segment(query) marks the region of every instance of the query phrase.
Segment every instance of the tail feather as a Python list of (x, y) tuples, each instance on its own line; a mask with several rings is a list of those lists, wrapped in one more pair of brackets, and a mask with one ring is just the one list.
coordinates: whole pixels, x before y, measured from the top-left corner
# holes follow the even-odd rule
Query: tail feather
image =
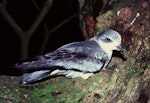
[(26, 84), (35, 82), (41, 80), (50, 76), (50, 72), (52, 71), (48, 70), (39, 70), (41, 71), (37, 71), (30, 73), (25, 73), (21, 78), (20, 84), (21, 83), (22, 84)]

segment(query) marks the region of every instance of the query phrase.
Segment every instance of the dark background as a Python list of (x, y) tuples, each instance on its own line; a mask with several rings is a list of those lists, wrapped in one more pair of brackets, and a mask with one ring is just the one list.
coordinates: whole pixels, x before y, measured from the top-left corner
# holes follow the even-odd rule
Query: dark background
[[(43, 41), (44, 30), (43, 26), (43, 22), (47, 23), (49, 29), (50, 29), (57, 25), (68, 17), (74, 14), (78, 13), (78, 1), (76, 0), (54, 0), (53, 5), (50, 9), (48, 13), (41, 24), (39, 26), (32, 36), (30, 40), (29, 49), (29, 57), (27, 58), (33, 58), (38, 55), (39, 55), (41, 47), (41, 45)], [(0, 62), (1, 74), (14, 74), (11, 72), (17, 72), (13, 70), (15, 69), (11, 69), (10, 66), (15, 63), (20, 62), (21, 62), (20, 46), (21, 46), (18, 35), (16, 33), (9, 25), (0, 14)], [(43, 54), (52, 51), (65, 44), (71, 42), (83, 40), (79, 26), (79, 21), (77, 16), (76, 18), (74, 18), (64, 25), (59, 29), (57, 31), (50, 35), (48, 43)], [(33, 6), (32, 0), (9, 0), (6, 6), (7, 10), (9, 13), (15, 20), (23, 30), (28, 30), (28, 29), (38, 15), (39, 13), (37, 9)], [(45, 0), (37, 0), (38, 5), (42, 8), (45, 2)]]

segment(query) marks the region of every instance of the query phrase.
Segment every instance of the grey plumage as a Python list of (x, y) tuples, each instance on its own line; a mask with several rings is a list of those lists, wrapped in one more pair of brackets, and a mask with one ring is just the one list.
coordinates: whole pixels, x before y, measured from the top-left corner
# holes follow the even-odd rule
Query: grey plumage
[(31, 69), (36, 71), (29, 73), (25, 73), (21, 78), (21, 82), (22, 84), (31, 83), (45, 78), (51, 76), (63, 75), (67, 77), (73, 78), (77, 77), (81, 77), (85, 79), (86, 79), (94, 73), (99, 71), (107, 66), (111, 59), (113, 50), (117, 50), (123, 52), (126, 50), (122, 48), (121, 43), (121, 37), (119, 33), (113, 30), (106, 30), (92, 38), (85, 41), (71, 43), (63, 46), (54, 51), (41, 56), (37, 57), (35, 61), (27, 62), (20, 64), (15, 65), (15, 68), (24, 69)]

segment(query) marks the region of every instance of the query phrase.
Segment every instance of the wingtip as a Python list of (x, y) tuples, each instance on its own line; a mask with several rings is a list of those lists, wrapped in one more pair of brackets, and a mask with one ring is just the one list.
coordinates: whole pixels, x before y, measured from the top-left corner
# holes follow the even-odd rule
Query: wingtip
[(10, 65), (11, 68), (18, 68), (18, 65), (20, 64), (17, 63), (15, 64)]

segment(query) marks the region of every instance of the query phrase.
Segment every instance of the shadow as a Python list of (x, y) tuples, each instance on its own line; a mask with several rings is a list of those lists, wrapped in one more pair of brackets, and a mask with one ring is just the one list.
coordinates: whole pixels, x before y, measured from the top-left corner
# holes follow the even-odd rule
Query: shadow
[(0, 72), (1, 70), (0, 75), (14, 76), (21, 76), (23, 72), (21, 71), (23, 70), (16, 69), (11, 67), (11, 65), (7, 66), (0, 66), (1, 69)]
[(123, 55), (125, 54), (122, 54), (118, 51), (114, 50), (116, 51), (113, 51), (113, 55), (111, 56), (116, 57), (118, 57), (122, 59), (124, 61), (128, 59)]

